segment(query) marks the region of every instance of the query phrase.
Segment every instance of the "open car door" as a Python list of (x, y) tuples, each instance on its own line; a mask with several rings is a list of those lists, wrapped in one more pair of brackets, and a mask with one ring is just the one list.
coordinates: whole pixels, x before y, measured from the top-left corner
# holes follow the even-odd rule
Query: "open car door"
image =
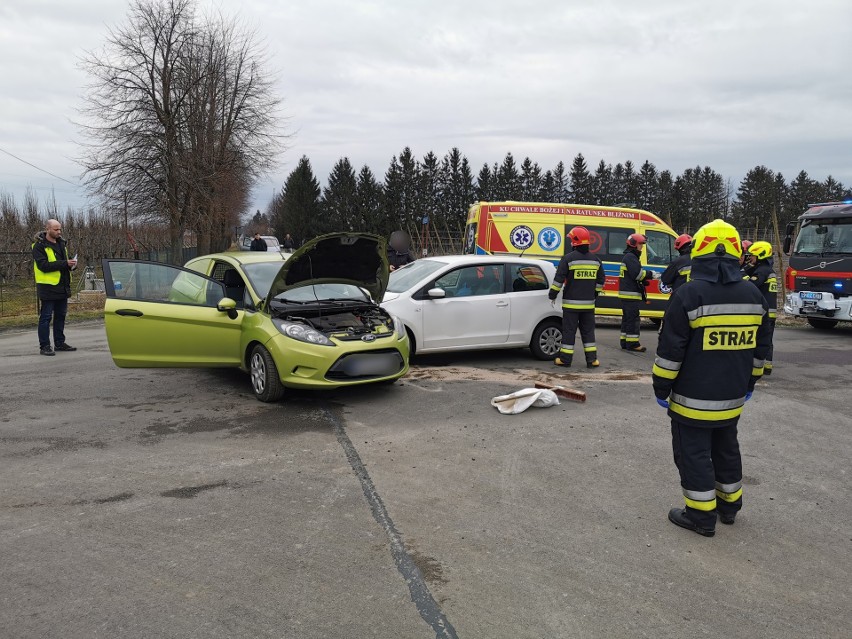
[(106, 259), (102, 261), (107, 299), (105, 307), (105, 326), (110, 351), (115, 364), (120, 367), (238, 367), (241, 363), (241, 326), (244, 313), (225, 298), (225, 288), (220, 282), (183, 268), (160, 263), (130, 260)]

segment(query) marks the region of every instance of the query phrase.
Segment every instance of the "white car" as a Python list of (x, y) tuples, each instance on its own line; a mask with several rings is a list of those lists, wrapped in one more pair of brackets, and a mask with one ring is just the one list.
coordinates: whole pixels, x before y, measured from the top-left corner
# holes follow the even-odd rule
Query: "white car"
[(402, 320), (409, 335), (411, 352), (420, 354), (462, 350), (529, 347), (535, 357), (542, 360), (553, 359), (559, 351), (561, 343), (561, 308), (552, 306), (548, 298), (548, 291), (555, 275), (555, 266), (548, 261), (509, 256), (463, 255), (419, 259), (391, 273), (389, 284), (380, 306)]

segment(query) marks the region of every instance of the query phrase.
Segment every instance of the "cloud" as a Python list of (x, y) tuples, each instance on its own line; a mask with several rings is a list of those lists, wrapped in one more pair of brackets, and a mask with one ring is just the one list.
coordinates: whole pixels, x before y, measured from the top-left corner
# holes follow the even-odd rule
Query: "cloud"
[[(308, 155), (321, 182), (339, 157), (348, 156), (356, 168), (366, 163), (381, 178), (391, 157), (408, 145), (419, 157), (432, 150), (441, 155), (456, 145), (468, 156), (475, 171), (485, 162), (499, 162), (510, 150), (519, 160), (528, 155), (547, 169), (582, 152), (591, 167), (599, 161), (640, 163), (646, 159), (677, 173), (690, 166), (707, 165), (738, 182), (748, 169), (761, 163), (792, 177), (802, 168), (818, 179), (829, 175), (852, 184), (852, 162), (845, 151), (852, 143), (852, 90), (846, 66), (852, 55), (852, 26), (846, 0), (815, 0), (806, 4), (724, 0), (714, 3), (675, 3), (661, 0), (585, 3), (550, 1), (534, 4), (510, 0), (441, 2), (220, 0), (200, 3), (202, 8), (238, 17), (264, 39), (293, 138), (277, 172), (258, 187), (255, 208), (263, 208), (302, 154)], [(0, 56), (21, 61), (5, 76), (0, 108), (0, 145), (62, 176), (80, 173), (72, 161), (79, 136), (71, 124), (85, 79), (74, 64), (82, 51), (102, 45), (107, 27), (124, 21), (127, 7), (111, 1), (7, 1), (0, 8)], [(20, 189), (20, 178), (8, 179), (6, 173), (33, 174), (0, 154), (0, 182)]]

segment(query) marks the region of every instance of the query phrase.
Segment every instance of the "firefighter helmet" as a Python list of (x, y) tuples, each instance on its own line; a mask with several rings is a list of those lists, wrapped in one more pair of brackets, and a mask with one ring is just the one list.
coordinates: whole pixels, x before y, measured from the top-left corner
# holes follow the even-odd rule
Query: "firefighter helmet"
[(748, 240), (742, 240), (741, 245), (742, 243), (742, 246), (743, 254), (748, 253), (749, 248), (753, 243), (752, 241)]
[(674, 244), (674, 248), (679, 251), (688, 249), (691, 242), (693, 238), (687, 234), (683, 234), (676, 238)]
[(627, 237), (626, 241), (626, 245), (630, 248), (637, 248), (641, 251), (641, 246), (647, 242), (646, 237), (642, 234), (637, 233), (633, 233)]
[(584, 227), (578, 226), (571, 229), (568, 233), (571, 243), (573, 247), (584, 245), (590, 245), (590, 232)]
[(721, 219), (716, 219), (701, 227), (694, 235), (691, 257), (696, 258), (727, 255), (739, 259), (742, 254), (742, 248), (739, 234), (735, 227)]
[(753, 243), (748, 249), (748, 253), (755, 256), (760, 260), (772, 258), (773, 252), (772, 247), (770, 243), (766, 241), (759, 241)]

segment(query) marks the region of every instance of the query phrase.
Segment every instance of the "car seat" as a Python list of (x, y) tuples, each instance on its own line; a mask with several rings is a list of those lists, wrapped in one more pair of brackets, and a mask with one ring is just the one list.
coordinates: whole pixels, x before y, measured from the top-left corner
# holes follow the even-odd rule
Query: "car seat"
[(225, 296), (236, 301), (238, 308), (244, 308), (245, 284), (242, 278), (235, 269), (227, 269), (223, 275), (223, 283), (225, 287)]

